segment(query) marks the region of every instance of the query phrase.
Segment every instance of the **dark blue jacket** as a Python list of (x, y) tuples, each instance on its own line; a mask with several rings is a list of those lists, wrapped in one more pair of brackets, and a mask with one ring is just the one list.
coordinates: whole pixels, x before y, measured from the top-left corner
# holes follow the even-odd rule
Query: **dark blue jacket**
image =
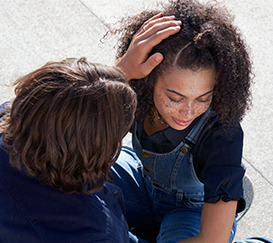
[[(4, 150), (0, 148), (0, 242), (7, 243), (12, 242), (16, 243), (21, 242), (31, 243), (44, 242), (55, 242), (59, 243), (64, 242), (81, 242), (79, 243), (89, 242), (118, 243), (129, 242), (128, 235), (128, 227), (124, 217), (123, 202), (121, 190), (116, 186), (107, 182), (101, 191), (87, 195), (83, 194), (75, 194), (67, 195), (62, 192), (40, 184), (37, 178), (30, 177), (14, 168), (9, 165), (9, 155)], [(0, 144), (3, 145), (2, 139), (0, 135)]]

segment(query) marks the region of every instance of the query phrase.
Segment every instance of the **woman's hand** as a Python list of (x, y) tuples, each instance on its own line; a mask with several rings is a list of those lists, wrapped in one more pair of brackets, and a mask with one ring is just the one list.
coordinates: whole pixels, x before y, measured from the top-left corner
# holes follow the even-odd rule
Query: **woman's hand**
[(128, 79), (139, 79), (147, 76), (163, 59), (163, 55), (160, 53), (156, 53), (148, 58), (148, 54), (150, 53), (154, 46), (158, 44), (163, 40), (179, 31), (181, 27), (181, 21), (176, 21), (174, 16), (162, 17), (162, 13), (161, 13), (154, 16), (145, 22), (133, 37), (128, 49), (125, 54), (125, 55), (118, 59), (116, 63), (116, 66), (122, 69), (126, 75)]

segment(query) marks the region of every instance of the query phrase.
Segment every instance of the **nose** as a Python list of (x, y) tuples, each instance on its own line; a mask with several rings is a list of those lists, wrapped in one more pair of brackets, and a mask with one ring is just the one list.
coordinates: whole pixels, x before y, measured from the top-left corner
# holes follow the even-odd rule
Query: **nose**
[(180, 114), (186, 119), (187, 119), (191, 120), (192, 116), (193, 118), (195, 114), (194, 108), (192, 103), (186, 103), (179, 111)]

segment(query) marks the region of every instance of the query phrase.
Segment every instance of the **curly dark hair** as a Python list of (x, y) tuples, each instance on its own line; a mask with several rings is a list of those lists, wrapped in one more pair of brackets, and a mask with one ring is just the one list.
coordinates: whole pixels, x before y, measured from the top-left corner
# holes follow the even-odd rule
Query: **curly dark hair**
[(251, 93), (250, 89), (253, 77), (251, 70), (252, 63), (249, 56), (248, 49), (238, 29), (233, 24), (233, 18), (229, 13), (224, 6), (220, 6), (218, 2), (208, 3), (203, 3), (193, 0), (179, 0), (175, 1), (169, 1), (169, 4), (163, 5), (163, 11), (145, 11), (136, 16), (125, 18), (121, 21), (123, 27), (117, 30), (121, 35), (118, 48), (117, 58), (122, 57), (128, 48), (133, 36), (143, 23), (151, 17), (160, 12), (165, 16), (174, 15), (176, 19), (182, 21), (182, 26), (180, 31), (176, 34), (164, 40), (153, 49), (150, 55), (156, 52), (162, 53), (165, 59), (151, 72), (149, 76), (139, 80), (131, 80), (130, 84), (136, 92), (138, 97), (138, 106), (136, 114), (136, 119), (141, 120), (147, 112), (151, 116), (153, 116), (152, 108), (153, 104), (153, 88), (157, 80), (158, 76), (177, 68), (196, 70), (200, 68), (209, 68), (214, 66), (216, 69), (216, 80), (211, 107), (220, 117), (220, 122), (224, 125), (228, 125), (232, 124), (236, 121), (241, 121), (246, 112), (251, 107)]
[(120, 152), (122, 144), (122, 139), (128, 131), (133, 120), (136, 107), (136, 94), (126, 82), (124, 75), (118, 68), (89, 63), (84, 57), (80, 59), (66, 59), (60, 62), (50, 62), (37, 70), (17, 80), (15, 91), (16, 97), (12, 103), (9, 116), (6, 116), (1, 125), (4, 143), (9, 146), (6, 150), (10, 155), (10, 164), (19, 169), (23, 169), (32, 176), (39, 178), (40, 182), (49, 185), (55, 189), (59, 189), (67, 193), (88, 193), (100, 190), (106, 181), (111, 181), (109, 169), (116, 160)]

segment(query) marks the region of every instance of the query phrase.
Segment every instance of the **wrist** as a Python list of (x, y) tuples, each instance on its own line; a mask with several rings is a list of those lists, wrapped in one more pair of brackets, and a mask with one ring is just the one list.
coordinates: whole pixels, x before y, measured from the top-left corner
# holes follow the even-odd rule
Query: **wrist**
[(131, 78), (132, 80), (132, 78), (128, 70), (128, 68), (125, 62), (124, 63), (124, 59), (121, 57), (122, 58), (118, 58), (115, 63), (115, 66), (121, 70), (126, 77), (128, 82)]

